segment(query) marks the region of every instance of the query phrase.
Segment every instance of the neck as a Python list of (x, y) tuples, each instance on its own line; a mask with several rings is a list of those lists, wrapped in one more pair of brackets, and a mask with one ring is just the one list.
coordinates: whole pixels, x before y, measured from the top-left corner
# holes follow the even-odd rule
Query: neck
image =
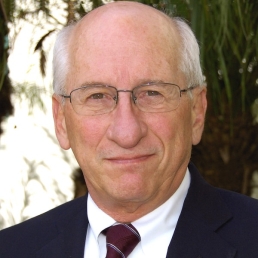
[(182, 174), (182, 177), (174, 179), (172, 186), (168, 187), (164, 187), (164, 186), (155, 193), (154, 196), (144, 201), (126, 200), (120, 200), (107, 198), (107, 196), (103, 196), (101, 199), (93, 190), (89, 188), (89, 192), (92, 198), (95, 203), (100, 209), (111, 217), (116, 221), (120, 223), (130, 223), (142, 217), (151, 212), (160, 206), (168, 200), (176, 191), (180, 185), (184, 177)]

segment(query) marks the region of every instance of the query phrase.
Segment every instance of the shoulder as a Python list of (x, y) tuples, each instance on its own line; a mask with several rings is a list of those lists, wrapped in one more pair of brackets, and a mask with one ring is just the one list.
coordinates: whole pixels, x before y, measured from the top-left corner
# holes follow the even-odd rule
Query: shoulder
[(214, 188), (217, 189), (224, 200), (225, 201), (229, 204), (243, 205), (248, 206), (255, 208), (258, 208), (258, 199), (253, 198), (239, 193), (223, 189), (219, 188)]
[(232, 215), (231, 219), (221, 227), (219, 228), (217, 232), (222, 238), (227, 240), (230, 244), (238, 249), (239, 257), (258, 257), (258, 247), (257, 243), (258, 235), (258, 200), (244, 195), (226, 190), (220, 189), (216, 189), (224, 202), (230, 211)]
[(203, 202), (204, 200), (208, 200), (208, 204), (213, 205), (216, 200), (218, 200), (217, 204), (222, 205), (221, 200), (225, 204), (232, 213), (243, 214), (252, 216), (254, 213), (258, 212), (258, 200), (245, 195), (241, 194), (231, 191), (219, 188), (214, 187), (210, 185), (204, 180), (195, 166), (190, 162), (189, 167), (191, 174), (191, 185), (190, 189), (192, 194), (199, 198)]
[(85, 219), (87, 215), (87, 196), (83, 196), (83, 197), (70, 201), (40, 215), (23, 222), (14, 226), (5, 229), (0, 231), (0, 254), (8, 249), (10, 250), (12, 245), (16, 250), (21, 250), (30, 249), (31, 252), (41, 246), (57, 236), (62, 229), (66, 227), (74, 221), (78, 219)]
[(70, 201), (50, 210), (42, 214), (27, 220), (21, 223), (6, 229), (0, 231), (0, 235), (6, 232), (13, 230), (18, 230), (30, 228), (34, 226), (42, 227), (52, 223), (65, 221), (69, 221), (74, 215), (84, 209), (87, 209), (87, 196), (83, 196), (83, 197), (73, 200)]
[[(238, 251), (238, 257), (258, 257), (258, 247), (257, 243), (258, 235), (258, 200), (238, 193), (222, 189), (216, 188), (208, 184), (201, 176), (196, 168), (192, 164), (189, 166), (191, 174), (191, 184), (184, 205), (182, 212), (184, 216), (183, 222), (188, 221), (195, 225), (202, 241), (206, 241), (206, 245), (211, 244), (208, 232), (212, 232), (212, 234), (219, 236), (219, 239), (224, 241)], [(202, 231), (206, 233), (201, 233)]]
[(222, 189), (218, 189), (216, 188), (217, 192), (218, 192), (222, 199), (226, 204), (229, 209), (234, 215), (236, 217), (240, 219), (247, 226), (249, 223), (256, 222), (257, 230), (258, 233), (258, 200), (238, 193)]
[(220, 229), (227, 230), (233, 234), (238, 230), (242, 230), (247, 233), (248, 229), (252, 229), (250, 232), (258, 238), (258, 200), (235, 192), (229, 191), (224, 189), (216, 188), (208, 184), (201, 176), (198, 171), (191, 163), (189, 167), (191, 174), (191, 183), (185, 203), (187, 204), (188, 212), (190, 208), (192, 214), (194, 213), (196, 217), (208, 222), (209, 223), (211, 220), (216, 221), (220, 218), (224, 218), (226, 223)]

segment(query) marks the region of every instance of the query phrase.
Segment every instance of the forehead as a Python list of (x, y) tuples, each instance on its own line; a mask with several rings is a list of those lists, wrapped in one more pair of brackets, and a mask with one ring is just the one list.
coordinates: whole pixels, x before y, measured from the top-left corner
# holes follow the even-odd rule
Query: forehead
[(158, 74), (171, 73), (171, 69), (176, 75), (178, 65), (179, 41), (177, 33), (174, 28), (171, 21), (165, 15), (154, 9), (146, 6), (136, 4), (128, 7), (127, 5), (116, 5), (99, 10), (98, 9), (80, 22), (76, 27), (71, 38), (71, 50), (70, 55), (72, 76), (74, 81), (75, 75), (82, 80), (100, 80), (103, 76), (103, 80), (109, 80), (105, 83), (110, 83), (111, 78), (118, 81), (127, 79), (132, 80), (136, 77), (140, 79), (164, 79), (162, 78), (143, 78), (148, 77), (159, 76)]

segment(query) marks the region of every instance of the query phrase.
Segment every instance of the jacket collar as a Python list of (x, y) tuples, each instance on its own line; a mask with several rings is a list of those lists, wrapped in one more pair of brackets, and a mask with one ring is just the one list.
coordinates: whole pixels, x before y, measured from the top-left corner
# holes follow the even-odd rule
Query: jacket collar
[(179, 257), (190, 258), (231, 258), (235, 257), (236, 250), (220, 237), (216, 232), (221, 227), (225, 224), (230, 221), (233, 216), (221, 198), (217, 190), (205, 182), (193, 164), (189, 163), (189, 169), (191, 176), (191, 182), (175, 231), (168, 249), (167, 258)]

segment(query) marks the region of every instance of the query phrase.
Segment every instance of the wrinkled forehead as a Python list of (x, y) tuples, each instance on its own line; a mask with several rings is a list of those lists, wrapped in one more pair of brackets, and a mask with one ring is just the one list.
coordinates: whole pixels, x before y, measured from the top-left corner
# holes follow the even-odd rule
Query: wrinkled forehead
[(97, 9), (88, 14), (76, 25), (70, 38), (69, 57), (69, 67), (67, 85), (75, 85), (78, 87), (87, 81), (100, 81), (111, 84), (117, 84), (121, 85), (121, 81), (126, 81), (130, 84), (138, 84), (142, 80), (152, 80), (175, 81), (184, 80), (179, 67), (180, 60), (179, 41), (178, 33), (174, 27), (171, 20), (166, 15), (151, 7), (137, 3), (125, 2), (116, 2)]
[(171, 19), (161, 12), (151, 7), (142, 4), (130, 2), (115, 2), (96, 9), (88, 14), (78, 23), (74, 29), (71, 41), (71, 46), (73, 55), (80, 52), (90, 50), (90, 46), (106, 46), (111, 45), (113, 48), (130, 44), (136, 44), (145, 46), (147, 48), (164, 49), (166, 54), (170, 51), (177, 52), (179, 45), (179, 39), (177, 31), (174, 27)]

